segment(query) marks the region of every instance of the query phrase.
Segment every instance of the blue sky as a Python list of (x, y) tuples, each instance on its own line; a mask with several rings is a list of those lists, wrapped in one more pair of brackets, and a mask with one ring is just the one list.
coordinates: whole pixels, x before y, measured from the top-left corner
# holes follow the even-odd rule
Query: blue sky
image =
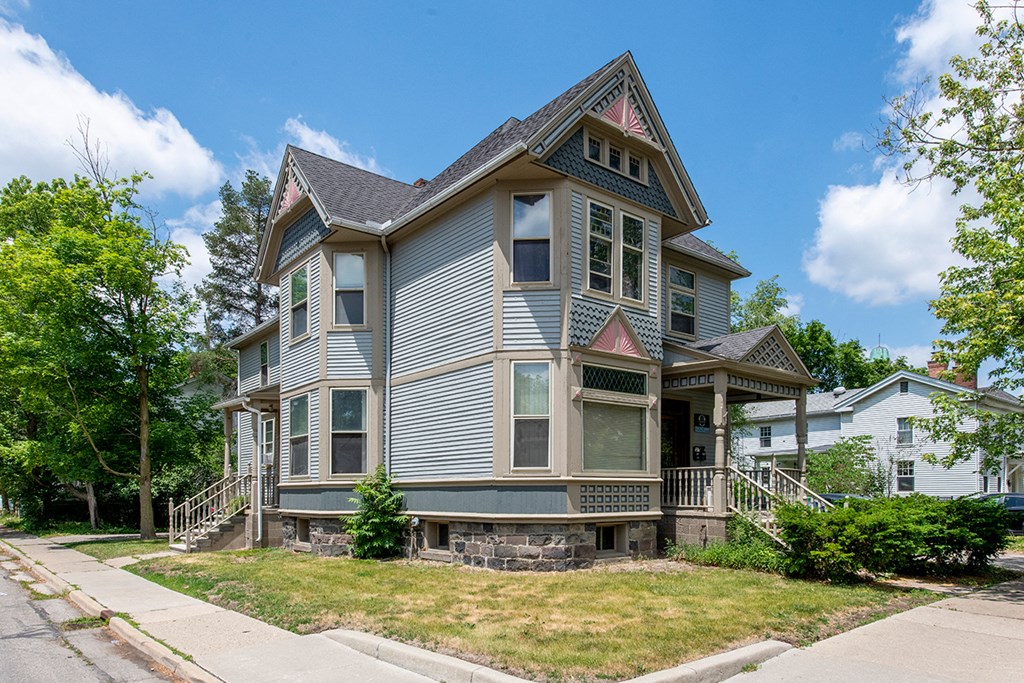
[(841, 339), (858, 338), (869, 348), (880, 339), (922, 365), (940, 328), (926, 306), (937, 292), (937, 273), (952, 262), (948, 247), (957, 203), (939, 186), (911, 191), (893, 181), (892, 165), (873, 149), (873, 133), (881, 124), (884, 101), (972, 46), (975, 15), (964, 0), (738, 3), (482, 2), (158, 3), (0, 0), (0, 159), (0, 183), (23, 173), (37, 180), (72, 174), (77, 170), (65, 140), (75, 137), (78, 115), (88, 115), (93, 135), (106, 145), (114, 170), (149, 169), (155, 176), (145, 197), (195, 257), (186, 279), (196, 282), (208, 267), (199, 234), (217, 219), (216, 191), (226, 179), (236, 183), (248, 166), (274, 175), (287, 142), (409, 182), (431, 177), (510, 116), (524, 117), (621, 52), (630, 49), (714, 224), (697, 235), (737, 254), (754, 276), (736, 284), (745, 295), (758, 280), (778, 273), (802, 319), (822, 319)]

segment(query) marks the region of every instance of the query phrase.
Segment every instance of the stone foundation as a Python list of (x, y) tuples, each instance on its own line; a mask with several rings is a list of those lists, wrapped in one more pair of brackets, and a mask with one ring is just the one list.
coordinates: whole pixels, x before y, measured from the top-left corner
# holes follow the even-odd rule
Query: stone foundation
[(704, 544), (709, 541), (716, 540), (726, 541), (726, 523), (732, 515), (711, 513), (701, 510), (662, 508), (663, 515), (657, 524), (657, 532), (660, 544), (664, 547), (666, 542), (671, 541), (676, 544)]
[(297, 535), (297, 519), (293, 517), (282, 517), (281, 524), (282, 545), (286, 548), (298, 551), (308, 551), (321, 556), (352, 556), (352, 536), (345, 532), (343, 523), (340, 519), (324, 518), (312, 518), (308, 519), (309, 529), (309, 543), (299, 541)]
[[(597, 557), (597, 525), (591, 523), (569, 524), (500, 524), (451, 521), (449, 525), (449, 540), (448, 549), (452, 562), (476, 567), (512, 571), (562, 571), (592, 567)], [(657, 529), (655, 521), (634, 521), (621, 524), (625, 528), (621, 538), (625, 544), (618, 555), (653, 556), (657, 553)], [(407, 557), (417, 557), (426, 546), (423, 526), (412, 531), (407, 537)], [(430, 549), (430, 555), (435, 556), (442, 550)]]

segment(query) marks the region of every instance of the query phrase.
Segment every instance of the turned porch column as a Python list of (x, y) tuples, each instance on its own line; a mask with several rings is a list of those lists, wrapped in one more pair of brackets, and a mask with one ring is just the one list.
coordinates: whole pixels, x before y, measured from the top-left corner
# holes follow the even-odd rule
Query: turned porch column
[(717, 369), (714, 376), (714, 408), (712, 420), (715, 438), (714, 459), (715, 472), (713, 486), (713, 504), (715, 513), (723, 513), (727, 510), (725, 469), (728, 467), (726, 443), (727, 427), (727, 377), (724, 370)]

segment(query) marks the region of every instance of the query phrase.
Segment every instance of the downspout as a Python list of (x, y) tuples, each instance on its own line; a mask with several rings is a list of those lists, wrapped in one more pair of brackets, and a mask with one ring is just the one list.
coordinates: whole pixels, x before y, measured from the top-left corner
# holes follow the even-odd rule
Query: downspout
[(253, 461), (256, 465), (257, 479), (257, 489), (255, 506), (257, 517), (257, 530), (254, 544), (262, 541), (262, 448), (263, 444), (262, 413), (257, 409), (249, 405), (249, 399), (247, 398), (242, 400), (242, 408), (248, 412), (256, 416), (256, 427), (257, 431), (256, 446), (256, 451), (253, 455)]
[(383, 436), (384, 443), (382, 453), (387, 474), (391, 474), (390, 442), (391, 438), (390, 426), (391, 422), (391, 331), (392, 327), (390, 319), (391, 312), (390, 301), (391, 273), (391, 255), (387, 245), (386, 236), (382, 234), (380, 238), (384, 256), (384, 269), (383, 277), (384, 281), (383, 302), (383, 323), (385, 378), (384, 415)]

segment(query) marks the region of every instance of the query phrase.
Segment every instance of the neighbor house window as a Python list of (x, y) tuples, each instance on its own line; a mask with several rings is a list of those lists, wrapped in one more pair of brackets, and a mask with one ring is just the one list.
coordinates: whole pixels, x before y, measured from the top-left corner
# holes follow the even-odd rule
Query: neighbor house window
[(673, 266), (669, 266), (669, 295), (670, 301), (669, 328), (671, 332), (692, 336), (695, 332), (695, 274)]
[(909, 381), (901, 381), (899, 384), (899, 394), (905, 394), (909, 393)]
[(366, 473), (367, 434), (366, 401), (367, 392), (363, 389), (331, 389), (331, 474)]
[(639, 302), (644, 300), (646, 220), (591, 200), (588, 210), (588, 285), (591, 290)]
[(910, 418), (897, 418), (897, 445), (910, 445), (914, 443), (914, 434), (913, 425)]
[[(610, 470), (637, 471), (646, 469), (646, 442), (647, 408), (645, 399), (647, 395), (646, 373), (642, 373), (590, 365), (583, 365), (583, 379), (584, 399), (582, 403), (583, 423), (583, 466), (585, 470)], [(615, 402), (614, 393), (622, 394), (621, 402)], [(602, 392), (597, 395), (587, 390)]]
[(771, 447), (772, 443), (772, 430), (771, 426), (760, 427), (760, 446), (763, 448), (767, 448)]
[(911, 460), (897, 461), (897, 491), (915, 491), (915, 463)]
[(294, 397), (289, 400), (289, 449), (290, 473), (294, 476), (305, 476), (309, 474), (309, 394)]
[(291, 314), (291, 338), (294, 339), (307, 333), (308, 329), (308, 266), (304, 266), (291, 274), (290, 279)]
[(512, 364), (513, 372), (513, 447), (512, 464), (513, 468), (549, 468), (550, 398), (550, 363), (517, 363)]
[(512, 229), (513, 243), (512, 256), (513, 282), (550, 282), (551, 203), (549, 194), (518, 194), (513, 196), (513, 212)]
[(334, 253), (334, 280), (335, 302), (334, 321), (335, 325), (361, 325), (365, 323), (364, 304), (365, 276), (364, 254)]
[(265, 341), (260, 344), (260, 385), (265, 386), (269, 384), (269, 349), (268, 342)]
[(275, 443), (275, 423), (273, 419), (263, 420), (261, 427), (262, 431), (261, 438), (261, 463), (265, 465), (274, 463)]

